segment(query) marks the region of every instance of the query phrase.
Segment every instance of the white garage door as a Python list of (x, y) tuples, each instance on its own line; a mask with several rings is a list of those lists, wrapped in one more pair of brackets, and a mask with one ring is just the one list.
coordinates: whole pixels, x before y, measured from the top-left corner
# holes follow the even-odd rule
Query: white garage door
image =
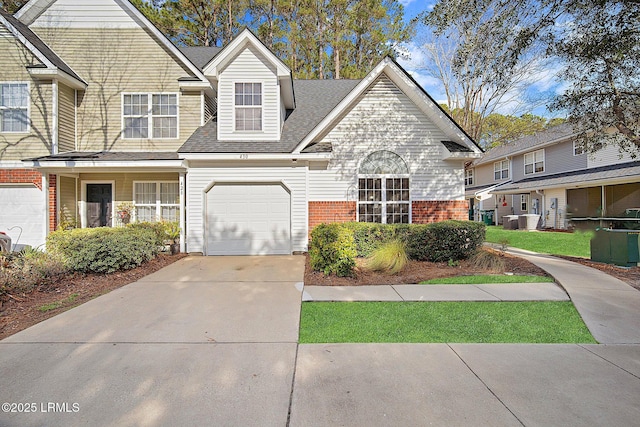
[(291, 254), (290, 217), (290, 194), (281, 184), (215, 184), (207, 194), (207, 255), (250, 255)]
[(17, 186), (0, 186), (0, 231), (6, 232), (12, 239), (12, 244), (14, 249), (19, 249), (24, 245), (29, 245), (33, 247), (37, 247), (45, 243), (44, 229), (45, 213), (44, 197), (42, 191), (35, 187), (31, 186)]

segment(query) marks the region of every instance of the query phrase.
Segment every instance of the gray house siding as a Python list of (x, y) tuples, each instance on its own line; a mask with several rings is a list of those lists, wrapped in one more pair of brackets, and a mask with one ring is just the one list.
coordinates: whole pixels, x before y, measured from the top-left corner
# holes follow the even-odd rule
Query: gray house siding
[[(582, 154), (575, 157), (573, 153), (573, 142), (569, 140), (561, 143), (548, 146), (544, 148), (544, 171), (539, 173), (524, 175), (524, 154), (517, 155), (513, 159), (512, 164), (513, 180), (518, 181), (522, 179), (537, 176), (542, 176), (551, 175), (563, 172), (583, 169), (587, 168), (587, 154)], [(533, 149), (529, 153), (539, 150)]]

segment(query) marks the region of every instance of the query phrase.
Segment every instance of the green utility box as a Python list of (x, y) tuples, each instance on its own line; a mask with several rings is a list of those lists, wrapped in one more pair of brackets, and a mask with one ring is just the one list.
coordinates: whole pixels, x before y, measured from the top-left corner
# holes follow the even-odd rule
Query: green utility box
[(597, 229), (594, 238), (592, 238), (590, 243), (591, 251), (591, 260), (611, 264), (628, 267), (637, 266), (640, 262), (640, 231), (634, 230)]
[(489, 226), (494, 225), (494, 211), (492, 210), (483, 210), (482, 212), (481, 210), (482, 223), (483, 221), (485, 225)]

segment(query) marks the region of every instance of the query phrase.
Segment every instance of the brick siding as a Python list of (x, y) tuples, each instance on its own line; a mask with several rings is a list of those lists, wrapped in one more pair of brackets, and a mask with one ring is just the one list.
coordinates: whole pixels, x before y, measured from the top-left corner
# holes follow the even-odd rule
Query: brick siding
[(58, 224), (57, 209), (57, 184), (56, 186), (57, 179), (57, 175), (50, 174), (49, 177), (49, 230), (52, 231), (56, 230)]
[(464, 200), (460, 201), (412, 201), (412, 222), (417, 224), (438, 222), (446, 220), (468, 220), (468, 201)]
[(42, 189), (42, 175), (37, 171), (33, 169), (0, 169), (0, 183), (33, 183), (37, 188)]
[(323, 223), (356, 221), (356, 201), (312, 201), (308, 203), (309, 217), (309, 234), (316, 225)]

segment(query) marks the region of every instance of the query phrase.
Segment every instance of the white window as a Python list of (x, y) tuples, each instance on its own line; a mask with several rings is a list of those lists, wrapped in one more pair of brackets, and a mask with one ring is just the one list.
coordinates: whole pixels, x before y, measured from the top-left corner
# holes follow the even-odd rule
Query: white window
[(539, 150), (534, 152), (525, 154), (524, 157), (525, 175), (530, 174), (542, 172), (544, 171), (544, 150)]
[(235, 83), (235, 131), (258, 131), (262, 130), (262, 83)]
[(127, 139), (170, 139), (178, 137), (178, 98), (177, 94), (123, 94), (123, 137)]
[(576, 156), (584, 154), (585, 150), (584, 149), (584, 145), (575, 141), (573, 141), (573, 150), (574, 156)]
[(174, 221), (179, 221), (179, 182), (134, 182), (134, 189), (135, 220), (139, 222)]
[(497, 180), (508, 179), (509, 177), (509, 160), (501, 160), (503, 161), (495, 162), (494, 165), (494, 179)]
[(0, 132), (7, 133), (24, 133), (29, 131), (29, 87), (28, 83), (0, 83)]
[(528, 194), (522, 194), (520, 198), (521, 205), (520, 207), (522, 212), (528, 212), (529, 196)]
[(473, 174), (473, 169), (466, 169), (465, 172), (465, 186), (468, 186), (473, 185), (473, 178), (474, 172)]
[(379, 151), (371, 154), (364, 160), (359, 169), (358, 190), (358, 220), (362, 222), (391, 223), (410, 223), (409, 171), (404, 161), (397, 154), (387, 151)]

